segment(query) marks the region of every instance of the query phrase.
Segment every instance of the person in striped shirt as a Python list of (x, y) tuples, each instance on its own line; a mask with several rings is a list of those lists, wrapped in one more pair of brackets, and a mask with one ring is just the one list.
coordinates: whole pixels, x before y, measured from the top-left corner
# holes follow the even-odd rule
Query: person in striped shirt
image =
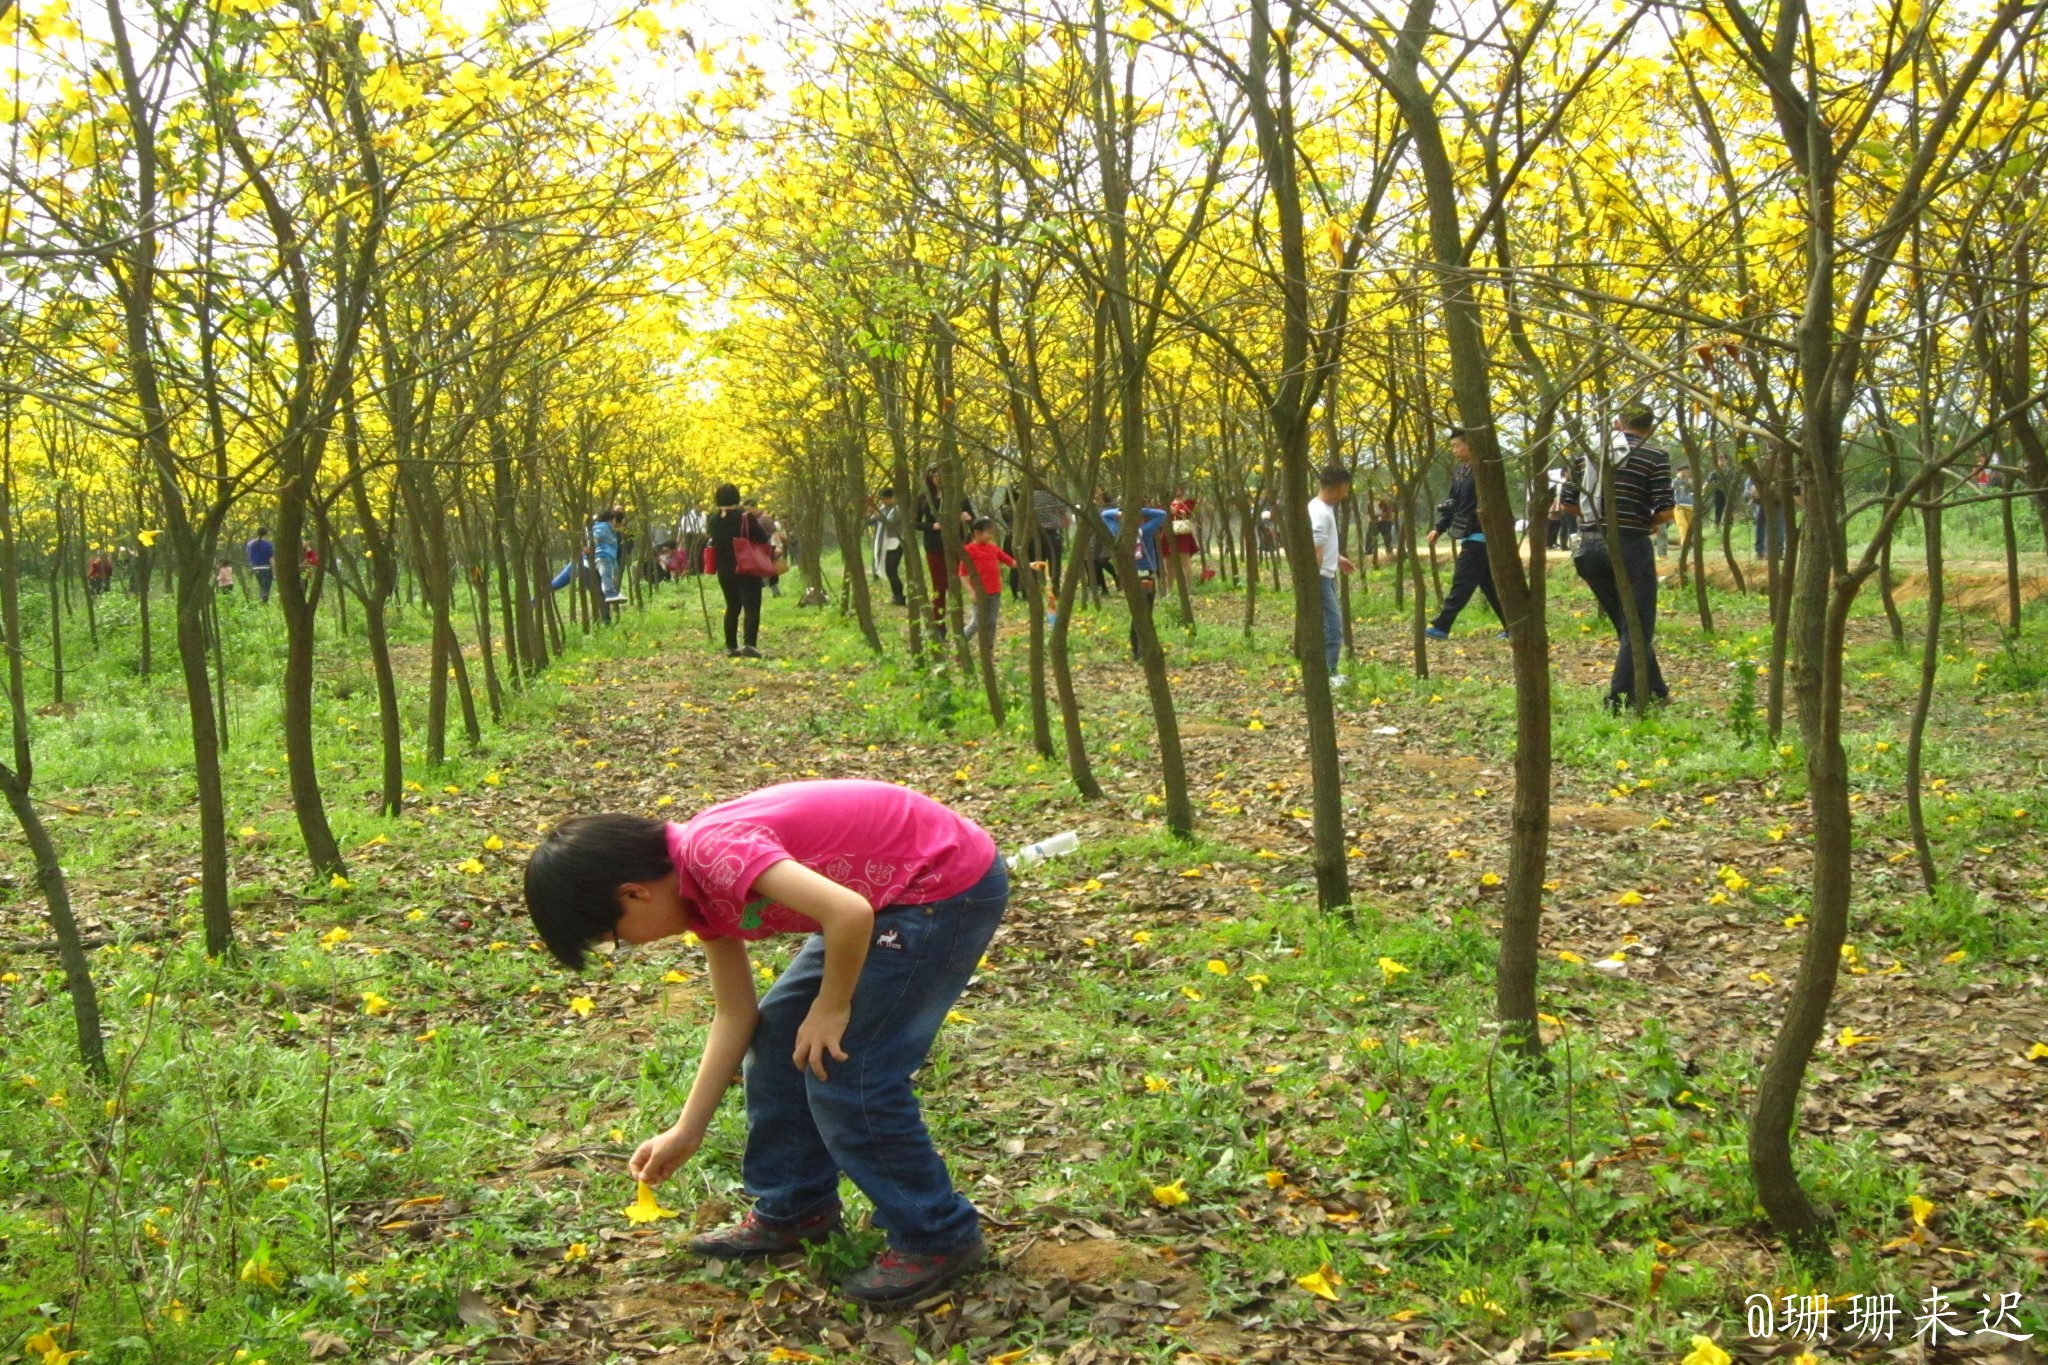
[(1616, 438), (1608, 450), (1579, 459), (1561, 500), (1566, 512), (1578, 516), (1581, 530), (1573, 564), (1618, 632), (1619, 648), (1605, 704), (1616, 711), (1631, 701), (1634, 687), (1634, 661), (1621, 592), (1629, 591), (1641, 626), (1647, 658), (1649, 691), (1653, 700), (1668, 701), (1668, 691), (1654, 651), (1658, 577), (1652, 533), (1673, 519), (1674, 500), (1669, 454), (1648, 443), (1656, 421), (1647, 406), (1632, 403), (1616, 420)]

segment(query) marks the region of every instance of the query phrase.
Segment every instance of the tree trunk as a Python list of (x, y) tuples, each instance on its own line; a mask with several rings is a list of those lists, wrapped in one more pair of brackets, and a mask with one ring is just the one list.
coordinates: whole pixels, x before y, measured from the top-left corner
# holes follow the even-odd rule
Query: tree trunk
[(1938, 489), (1922, 512), (1927, 584), (1926, 613), (1917, 687), (1909, 727), (1906, 755), (1905, 792), (1910, 831), (1925, 890), (1932, 896), (1938, 884), (1939, 872), (1932, 850), (1923, 805), (1922, 782), (1926, 732), (1936, 685), (1945, 602), (1945, 568), (1943, 560), (1943, 510)]

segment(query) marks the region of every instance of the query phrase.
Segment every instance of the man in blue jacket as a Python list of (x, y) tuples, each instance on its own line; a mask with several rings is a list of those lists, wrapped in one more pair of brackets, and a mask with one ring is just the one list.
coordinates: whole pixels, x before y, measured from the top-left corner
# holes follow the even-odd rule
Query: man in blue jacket
[(255, 536), (245, 542), (245, 557), (258, 585), (260, 603), (266, 605), (273, 585), (275, 552), (273, 544), (268, 538), (268, 526), (258, 526)]
[[(1133, 560), (1146, 613), (1150, 612), (1155, 599), (1156, 579), (1159, 567), (1158, 534), (1167, 521), (1167, 512), (1159, 508), (1147, 507), (1142, 509), (1138, 540)], [(1101, 518), (1112, 539), (1120, 534), (1121, 510), (1112, 504), (1101, 508)], [(1134, 618), (1129, 631), (1129, 640), (1133, 661), (1141, 658)]]

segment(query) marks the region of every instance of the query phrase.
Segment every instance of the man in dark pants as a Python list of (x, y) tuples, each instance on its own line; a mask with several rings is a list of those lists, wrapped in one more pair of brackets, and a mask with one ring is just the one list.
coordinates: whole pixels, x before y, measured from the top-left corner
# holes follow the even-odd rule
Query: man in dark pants
[[(1459, 544), (1451, 588), (1435, 620), (1424, 631), (1430, 639), (1445, 639), (1475, 590), (1481, 591), (1504, 627), (1505, 619), (1493, 581), (1484, 534), (1479, 530), (1476, 486), (1471, 466), (1471, 450), (1461, 429), (1452, 428), (1450, 446), (1458, 467), (1436, 523), (1426, 539), (1432, 546), (1445, 531)], [(1502, 628), (1499, 635), (1504, 639), (1508, 632)]]
[(1624, 584), (1615, 566), (1618, 558), (1639, 621), (1647, 655), (1648, 687), (1653, 700), (1668, 701), (1668, 692), (1654, 649), (1658, 578), (1652, 533), (1673, 518), (1674, 503), (1670, 463), (1667, 453), (1647, 443), (1655, 422), (1649, 409), (1637, 403), (1625, 408), (1616, 422), (1617, 440), (1607, 453), (1578, 460), (1574, 480), (1565, 493), (1568, 508), (1580, 516), (1581, 538), (1573, 563), (1619, 634), (1619, 648), (1606, 703), (1616, 711), (1633, 699), (1634, 657), (1621, 594)]

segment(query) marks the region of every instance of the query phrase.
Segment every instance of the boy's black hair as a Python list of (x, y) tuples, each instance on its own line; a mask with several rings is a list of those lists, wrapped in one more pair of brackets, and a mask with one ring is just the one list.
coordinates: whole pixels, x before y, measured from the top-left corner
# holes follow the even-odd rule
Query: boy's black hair
[(569, 818), (551, 829), (529, 857), (524, 879), (524, 896), (535, 928), (552, 955), (571, 970), (582, 970), (588, 945), (613, 933), (622, 914), (616, 892), (625, 883), (658, 881), (675, 871), (669, 855), (666, 822), (627, 814), (610, 813)]
[(994, 518), (984, 516), (976, 519), (971, 523), (970, 532), (977, 533), (987, 530), (993, 530), (995, 525)]
[(1652, 433), (1655, 427), (1655, 416), (1651, 409), (1645, 404), (1638, 402), (1623, 407), (1618, 415), (1624, 428), (1640, 435), (1646, 436)]
[(895, 495), (895, 490), (893, 486), (885, 486), (880, 491), (879, 496), (892, 499)]
[(259, 525), (256, 529), (256, 537), (261, 538), (268, 536), (269, 528), (265, 525)]
[(737, 486), (728, 482), (718, 486), (714, 493), (714, 504), (718, 507), (737, 507), (740, 502), (740, 495)]
[(1340, 465), (1332, 464), (1322, 470), (1319, 477), (1320, 487), (1327, 489), (1347, 486), (1352, 483), (1352, 476), (1349, 470)]

